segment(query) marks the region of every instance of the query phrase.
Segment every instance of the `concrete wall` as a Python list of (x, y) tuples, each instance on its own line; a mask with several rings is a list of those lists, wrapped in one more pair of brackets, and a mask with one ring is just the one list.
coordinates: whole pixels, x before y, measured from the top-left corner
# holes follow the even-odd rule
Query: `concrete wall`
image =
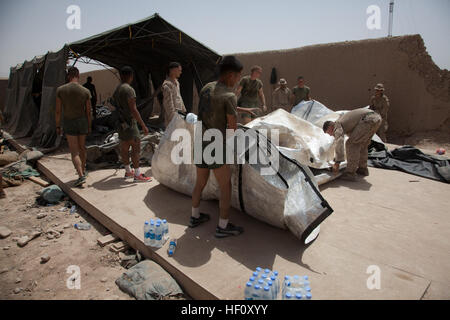
[[(271, 95), (273, 87), (269, 84), (272, 67), (276, 67), (278, 78), (286, 78), (289, 88), (295, 86), (297, 76), (303, 75), (311, 91), (312, 97), (334, 110), (360, 108), (368, 105), (375, 85), (380, 82), (385, 85), (387, 95), (391, 102), (388, 136), (407, 136), (417, 132), (436, 130), (450, 132), (450, 72), (437, 67), (428, 54), (420, 35), (384, 38), (316, 45), (286, 50), (236, 54), (245, 66), (244, 74), (248, 74), (252, 65), (259, 65), (263, 67), (262, 81), (268, 106), (271, 106)], [(98, 94), (103, 100), (112, 94), (118, 81), (110, 71), (103, 70), (82, 74), (82, 84), (88, 75), (92, 75)], [(199, 101), (196, 96), (193, 101)], [(155, 112), (159, 108), (155, 105)]]
[(385, 93), (392, 102), (388, 117), (390, 127), (387, 135), (404, 136), (419, 131), (437, 130), (450, 131), (450, 72), (438, 68), (427, 53), (422, 38), (418, 35), (398, 37), (374, 39), (317, 45), (288, 50), (235, 54), (245, 66), (244, 74), (248, 74), (252, 65), (259, 65), (263, 67), (263, 74), (261, 78), (264, 84), (264, 91), (267, 101), (271, 101), (271, 92), (270, 77), (272, 68), (276, 67), (278, 78), (286, 78), (290, 88), (296, 85), (296, 77), (303, 75), (314, 99), (321, 102), (332, 110), (349, 109), (368, 106), (374, 87), (377, 83), (383, 83), (386, 89)]

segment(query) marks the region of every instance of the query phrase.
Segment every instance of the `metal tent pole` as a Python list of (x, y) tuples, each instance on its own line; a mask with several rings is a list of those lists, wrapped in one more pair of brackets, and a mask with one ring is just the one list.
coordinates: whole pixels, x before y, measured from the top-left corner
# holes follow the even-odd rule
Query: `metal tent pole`
[(391, 0), (389, 6), (389, 30), (388, 37), (392, 37), (393, 19), (394, 4), (394, 0)]

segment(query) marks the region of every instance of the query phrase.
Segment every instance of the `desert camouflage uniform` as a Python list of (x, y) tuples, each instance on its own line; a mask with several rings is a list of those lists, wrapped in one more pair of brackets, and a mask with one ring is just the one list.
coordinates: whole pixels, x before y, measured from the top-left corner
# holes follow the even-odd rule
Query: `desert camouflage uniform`
[(388, 127), (387, 117), (389, 106), (390, 106), (388, 97), (384, 94), (380, 97), (371, 96), (371, 100), (370, 109), (378, 113), (382, 118), (382, 122), (377, 132), (377, 134), (381, 139), (384, 142), (386, 142), (386, 134)]
[(164, 116), (165, 126), (167, 127), (170, 122), (179, 109), (179, 111), (186, 112), (185, 106), (181, 96), (179, 83), (176, 79), (176, 83), (172, 82), (168, 77), (163, 83), (162, 87), (163, 97), (163, 102)]
[(279, 87), (273, 92), (272, 99), (272, 109), (273, 111), (279, 108), (281, 108), (287, 111), (288, 112), (290, 112), (292, 108), (290, 103), (291, 91), (290, 89), (286, 87), (286, 88)]
[(358, 168), (365, 169), (367, 168), (368, 148), (372, 137), (378, 129), (382, 121), (381, 116), (369, 109), (365, 108), (360, 108), (341, 115), (335, 124), (335, 128), (333, 134), (336, 140), (336, 156), (335, 161), (341, 162), (345, 160), (344, 153), (344, 138), (346, 133), (349, 137), (349, 138), (345, 144), (345, 152), (347, 159), (347, 167), (345, 172), (352, 174), (355, 174)]

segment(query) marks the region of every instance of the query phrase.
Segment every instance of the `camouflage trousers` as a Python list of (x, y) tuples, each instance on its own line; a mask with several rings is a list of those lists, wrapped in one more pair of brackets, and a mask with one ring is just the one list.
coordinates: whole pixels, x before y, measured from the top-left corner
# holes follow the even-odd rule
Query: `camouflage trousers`
[(386, 120), (383, 119), (379, 128), (376, 133), (380, 138), (383, 142), (386, 142), (386, 133), (388, 128), (388, 124)]
[(370, 144), (372, 136), (375, 134), (381, 125), (382, 119), (377, 113), (371, 113), (364, 116), (354, 129), (352, 133), (350, 134), (345, 146), (346, 150), (347, 164), (346, 172), (353, 174), (357, 171), (358, 168), (367, 168), (368, 152), (368, 147)]

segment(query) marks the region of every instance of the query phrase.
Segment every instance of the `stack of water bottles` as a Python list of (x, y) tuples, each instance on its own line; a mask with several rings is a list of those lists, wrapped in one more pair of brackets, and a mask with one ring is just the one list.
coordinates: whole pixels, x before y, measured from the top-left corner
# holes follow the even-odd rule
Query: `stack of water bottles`
[(297, 275), (291, 276), (285, 276), (283, 282), (280, 284), (279, 276), (277, 271), (272, 271), (269, 269), (262, 269), (261, 267), (257, 267), (250, 278), (245, 287), (244, 294), (246, 300), (277, 300), (281, 289), (281, 300), (310, 300), (312, 297), (310, 283), (307, 275), (302, 277)]
[(302, 277), (297, 275), (292, 276), (285, 276), (284, 278), (282, 292), (282, 300), (310, 300), (312, 297), (311, 293), (311, 289), (309, 279), (306, 275)]
[(262, 269), (261, 267), (257, 267), (250, 278), (245, 287), (244, 294), (246, 300), (277, 300), (278, 295), (280, 288), (280, 284), (277, 271), (272, 271), (269, 269)]
[(150, 222), (145, 221), (144, 226), (144, 244), (152, 247), (161, 248), (169, 238), (168, 229), (168, 224), (166, 220), (155, 219), (151, 219)]

